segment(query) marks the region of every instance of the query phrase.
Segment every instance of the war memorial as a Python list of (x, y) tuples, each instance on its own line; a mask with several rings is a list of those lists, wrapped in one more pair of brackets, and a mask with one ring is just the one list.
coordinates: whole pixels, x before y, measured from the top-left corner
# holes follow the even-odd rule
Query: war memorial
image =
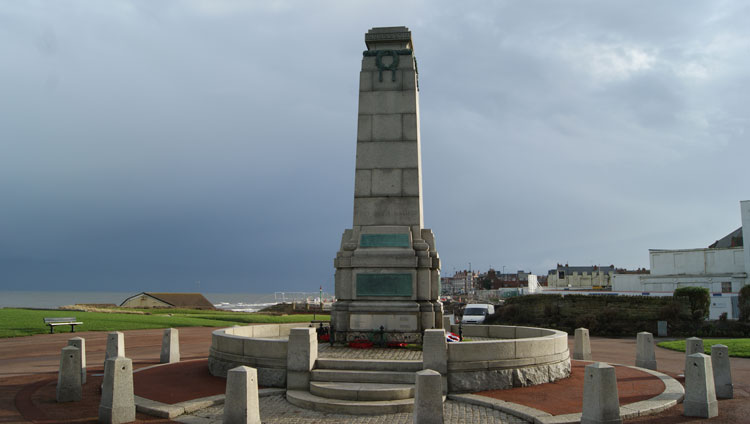
[[(416, 423), (443, 423), (445, 409), (455, 422), (466, 422), (470, 409), (483, 418), (472, 422), (617, 423), (626, 418), (656, 413), (676, 405), (685, 397), (685, 416), (717, 416), (717, 398), (732, 398), (732, 385), (726, 346), (711, 357), (689, 351), (685, 358), (688, 395), (676, 380), (658, 371), (651, 333), (638, 333), (636, 364), (642, 368), (593, 363), (588, 329), (577, 329), (572, 356), (567, 333), (553, 329), (500, 325), (453, 325), (445, 321), (439, 297), (440, 260), (432, 230), (424, 228), (423, 215), (418, 75), (411, 32), (405, 27), (385, 27), (367, 31), (360, 75), (353, 218), (352, 227), (343, 231), (340, 248), (334, 260), (336, 296), (326, 342), (319, 342), (318, 324), (274, 324), (237, 326), (212, 331), (207, 364), (210, 375), (226, 379), (225, 393), (170, 405), (134, 396), (133, 363), (125, 355), (124, 335), (118, 332), (108, 334), (98, 422), (132, 422), (136, 410), (172, 420), (185, 413), (185, 422), (252, 422), (261, 422), (260, 404), (263, 397), (277, 397), (281, 409), (295, 407), (326, 414), (350, 414), (342, 422), (364, 422), (354, 416), (410, 413)], [(583, 402), (574, 406), (575, 413), (556, 414), (478, 394), (488, 391), (545, 386), (552, 382), (571, 380), (571, 356), (583, 363), (577, 365), (582, 375)], [(86, 384), (86, 344), (78, 338), (61, 352), (57, 392), (58, 402), (81, 402), (81, 386)], [(623, 406), (618, 399), (618, 376), (622, 372), (641, 380), (655, 380), (664, 387), (641, 399)], [(178, 330), (168, 329), (163, 332), (159, 362), (166, 367), (182, 366)], [(449, 343), (445, 331), (460, 333), (465, 339)], [(417, 345), (417, 349), (388, 348), (389, 343), (400, 346), (406, 343)], [(353, 349), (358, 342), (371, 342), (372, 349)], [(170, 390), (168, 379), (152, 379)], [(296, 418), (277, 422), (299, 422)]]
[[(419, 77), (411, 34), (407, 27), (373, 28), (366, 33), (360, 76), (352, 227), (342, 233), (340, 248), (334, 260), (336, 301), (332, 307), (328, 343), (319, 343), (314, 328), (300, 328), (294, 325), (271, 325), (230, 328), (214, 331), (208, 366), (213, 375), (224, 376), (237, 365), (256, 368), (258, 385), (286, 389), (286, 400), (293, 405), (322, 412), (362, 415), (413, 412), (415, 422), (442, 422), (442, 413), (433, 416), (447, 398), (476, 403), (472, 392), (534, 386), (565, 379), (571, 375), (571, 358), (567, 333), (551, 329), (498, 325), (452, 325), (444, 320), (439, 294), (440, 260), (433, 231), (424, 227), (423, 213), (419, 100)], [(621, 422), (614, 368), (603, 364), (586, 368), (588, 404), (573, 422)], [(653, 411), (675, 405), (683, 393), (670, 382), (669, 395), (650, 404)], [(414, 343), (421, 345), (421, 350), (386, 349), (387, 344)], [(445, 331), (460, 332), (465, 340), (448, 344)], [(549, 414), (531, 415), (516, 411), (517, 415), (544, 423)], [(359, 342), (375, 344), (378, 349), (352, 349)], [(588, 337), (575, 345), (589, 343)]]
[[(330, 324), (331, 346), (319, 345), (314, 329), (285, 325), (238, 327), (215, 331), (208, 364), (213, 375), (225, 376), (229, 369), (242, 365), (257, 368), (259, 385), (287, 388), (287, 400), (293, 404), (317, 410), (360, 414), (411, 411), (414, 406), (415, 373), (426, 368), (439, 373), (443, 394), (518, 387), (547, 383), (570, 375), (570, 358), (567, 333), (555, 330), (523, 327), (484, 325), (466, 326), (460, 331), (473, 341), (447, 344), (439, 293), (440, 261), (433, 232), (424, 227), (423, 214), (418, 72), (411, 33), (406, 27), (372, 28), (366, 35), (360, 75), (353, 217), (352, 228), (343, 231), (340, 248), (334, 261), (336, 301), (333, 305)], [(422, 351), (395, 354), (385, 360), (375, 361), (365, 353), (347, 347), (347, 342), (370, 341), (382, 345), (395, 342), (422, 344)]]
[(440, 261), (432, 231), (423, 227), (423, 214), (418, 75), (411, 34), (406, 27), (373, 28), (364, 36), (367, 48), (363, 55), (360, 75), (353, 224), (352, 228), (344, 231), (335, 261), (335, 293), (337, 300), (333, 307), (331, 320), (336, 341), (350, 341), (362, 337), (364, 333), (383, 328), (387, 340), (420, 341), (423, 330), (442, 327), (442, 305), (439, 301)]

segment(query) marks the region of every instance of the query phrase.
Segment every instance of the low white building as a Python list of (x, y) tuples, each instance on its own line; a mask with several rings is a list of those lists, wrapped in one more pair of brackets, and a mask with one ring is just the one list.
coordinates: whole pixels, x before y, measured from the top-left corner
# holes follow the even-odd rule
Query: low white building
[(707, 288), (711, 293), (737, 293), (747, 282), (743, 246), (732, 248), (720, 248), (661, 250), (653, 249), (649, 250), (651, 274), (642, 276), (641, 281), (644, 291), (673, 291), (677, 288), (687, 286), (695, 286)]
[(710, 319), (718, 319), (721, 314), (726, 312), (729, 319), (738, 319), (737, 298), (739, 290), (750, 282), (748, 278), (750, 271), (750, 250), (743, 247), (743, 240), (750, 239), (750, 201), (740, 201), (742, 226), (740, 239), (738, 230), (731, 233), (726, 237), (716, 242), (711, 246), (731, 246), (675, 250), (649, 249), (650, 274), (639, 275), (627, 274), (616, 274), (612, 276), (613, 292), (641, 292), (645, 295), (672, 294), (676, 288), (690, 286), (705, 287), (712, 295)]

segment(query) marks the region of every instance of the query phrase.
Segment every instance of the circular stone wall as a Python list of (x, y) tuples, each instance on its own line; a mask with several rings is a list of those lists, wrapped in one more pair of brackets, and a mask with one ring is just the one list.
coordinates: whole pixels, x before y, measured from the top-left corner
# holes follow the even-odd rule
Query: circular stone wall
[(210, 373), (215, 376), (226, 377), (228, 370), (241, 365), (249, 366), (257, 369), (259, 385), (269, 387), (286, 387), (287, 350), (289, 333), (292, 328), (308, 327), (304, 324), (296, 323), (294, 324), (276, 324), (240, 326), (216, 330), (212, 333), (212, 344), (209, 351), (208, 365)]
[[(558, 380), (570, 376), (570, 359), (567, 333), (556, 330), (539, 328), (492, 325), (462, 325), (462, 335), (466, 340), (459, 343), (448, 343), (442, 361), (446, 361), (448, 389), (449, 393), (461, 393), (529, 386)], [(229, 369), (242, 365), (257, 368), (259, 385), (270, 387), (286, 387), (288, 336), (292, 328), (308, 327), (304, 324), (275, 324), (235, 327), (213, 331), (208, 363), (211, 375), (225, 377)], [(460, 328), (455, 325), (450, 330), (457, 334)]]
[[(489, 325), (467, 325), (461, 327), (463, 337), (471, 340), (448, 344), (448, 391), (452, 393), (474, 392), (485, 390), (504, 389), (541, 384), (567, 378), (570, 374), (570, 358), (568, 346), (568, 334), (559, 330), (528, 327)], [(450, 328), (453, 333), (458, 333), (459, 327), (455, 325)]]

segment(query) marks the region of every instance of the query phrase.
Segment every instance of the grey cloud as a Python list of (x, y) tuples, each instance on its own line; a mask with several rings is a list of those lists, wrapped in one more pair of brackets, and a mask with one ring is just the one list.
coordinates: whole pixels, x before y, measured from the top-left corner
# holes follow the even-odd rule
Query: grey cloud
[(389, 3), (366, 6), (352, 3), (158, 2), (135, 1), (104, 5), (71, 1), (55, 3), (3, 3), (0, 7), (0, 50), (13, 59), (0, 66), (0, 236), (0, 280), (5, 288), (43, 287), (62, 280), (86, 289), (124, 284), (144, 290), (191, 290), (195, 280), (217, 292), (299, 290), (320, 286), (332, 292), (332, 262), (343, 230), (351, 225), (358, 73), (364, 33), (372, 26), (408, 25), (413, 33), (420, 74), (425, 221), (435, 232), (445, 270), (507, 266), (541, 273), (558, 261), (647, 267), (647, 248), (704, 246), (738, 226), (737, 201), (748, 198), (744, 173), (732, 161), (748, 155), (747, 132), (748, 7), (740, 2), (643, 2), (616, 4), (588, 1), (456, 4), (448, 2)]

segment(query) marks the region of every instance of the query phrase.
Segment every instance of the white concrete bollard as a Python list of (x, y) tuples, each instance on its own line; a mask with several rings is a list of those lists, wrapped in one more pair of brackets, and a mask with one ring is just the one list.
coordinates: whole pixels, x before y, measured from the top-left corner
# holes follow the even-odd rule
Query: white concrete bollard
[(686, 356), (688, 356), (697, 353), (704, 353), (704, 349), (703, 340), (699, 338), (695, 337), (691, 337), (686, 340)]
[(257, 370), (253, 368), (245, 366), (240, 366), (227, 371), (226, 394), (224, 408), (223, 423), (228, 424), (260, 424), (259, 404)]
[(637, 338), (636, 366), (639, 367), (654, 370), (658, 369), (655, 357), (655, 352), (653, 335), (648, 332), (638, 332)]
[(685, 362), (685, 372), (688, 366), (689, 356), (696, 353), (704, 353), (704, 348), (702, 339), (695, 337), (691, 337), (686, 339)]
[(620, 411), (616, 376), (614, 367), (605, 363), (597, 362), (596, 363), (585, 366), (583, 405), (581, 420), (581, 424), (615, 424), (622, 423)]
[(180, 361), (179, 336), (178, 330), (173, 328), (164, 329), (160, 357), (160, 363), (175, 363)]
[(733, 399), (733, 388), (730, 363), (728, 349), (727, 345), (718, 344), (711, 347), (711, 360), (714, 378), (715, 388), (715, 394), (718, 399)]
[(718, 404), (716, 398), (712, 367), (710, 357), (702, 353), (696, 353), (688, 356), (688, 359), (685, 374), (685, 396), (683, 404), (684, 406), (683, 416), (710, 418), (714, 417), (718, 415)]
[(451, 317), (447, 315), (443, 315), (443, 329), (450, 329), (451, 321)]
[(427, 369), (416, 373), (416, 382), (414, 407), (413, 416), (413, 423), (420, 424), (444, 423), (443, 410), (443, 404), (442, 377), (440, 373), (436, 371)]
[(87, 373), (85, 339), (81, 337), (75, 337), (68, 340), (68, 346), (74, 346), (80, 350), (81, 362), (81, 384), (85, 384), (87, 379), (86, 374)]
[(441, 374), (442, 380), (443, 394), (447, 394), (447, 379), (448, 371), (447, 367), (448, 361), (448, 351), (445, 329), (428, 329), (424, 331), (423, 342), (423, 369), (428, 369), (436, 371)]
[(310, 374), (317, 359), (318, 351), (318, 346), (316, 330), (313, 328), (292, 328), (288, 337), (287, 360), (287, 390), (309, 390)]
[(134, 400), (132, 359), (120, 356), (107, 359), (105, 365), (101, 399), (98, 414), (98, 422), (102, 423), (115, 424), (131, 422), (135, 420), (136, 416), (136, 410)]
[(61, 354), (56, 392), (56, 398), (57, 402), (71, 402), (80, 401), (82, 397), (81, 376), (81, 362), (80, 349), (73, 346), (67, 346), (62, 349)]
[(119, 357), (125, 357), (125, 351), (124, 334), (121, 332), (111, 332), (107, 334), (107, 341), (105, 355), (105, 367), (106, 365), (106, 360), (110, 358)]
[(574, 348), (573, 359), (580, 360), (592, 360), (589, 335), (589, 330), (585, 328), (579, 328), (575, 330), (575, 335)]

